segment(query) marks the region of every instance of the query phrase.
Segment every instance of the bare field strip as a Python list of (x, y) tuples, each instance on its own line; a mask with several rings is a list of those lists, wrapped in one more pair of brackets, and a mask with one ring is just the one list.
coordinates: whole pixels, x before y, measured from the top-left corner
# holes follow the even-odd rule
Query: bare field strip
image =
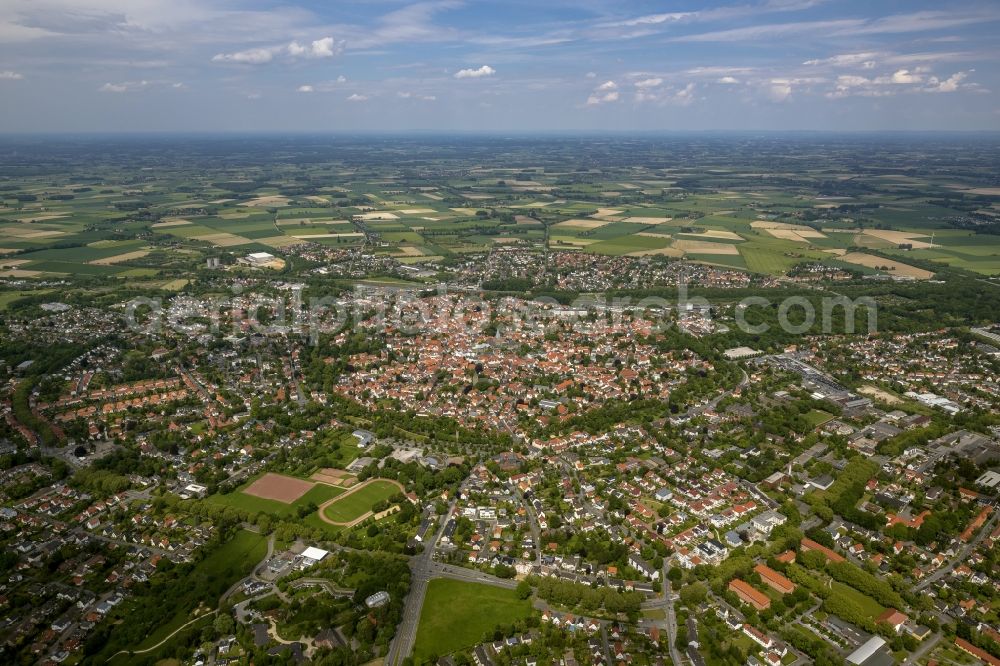
[(633, 217), (626, 217), (623, 221), (627, 223), (651, 225), (665, 224), (670, 222), (674, 219), (670, 217), (646, 217), (637, 216)]
[(803, 225), (784, 223), (765, 220), (758, 220), (751, 222), (750, 226), (755, 229), (763, 229), (768, 230), (772, 229), (783, 230), (806, 231), (813, 231), (815, 230), (811, 227)]
[(726, 240), (741, 241), (746, 240), (734, 232), (721, 230), (708, 230), (698, 233), (691, 233), (681, 232), (679, 235), (688, 237), (693, 239), (704, 238), (708, 238)]
[(291, 218), (279, 219), (277, 222), (278, 226), (295, 225), (302, 223), (303, 224), (311, 224), (315, 225), (320, 224), (350, 224), (349, 220), (337, 219), (320, 219), (305, 217), (299, 218)]
[(929, 279), (934, 276), (933, 272), (922, 269), (900, 262), (860, 252), (851, 252), (839, 256), (840, 260), (854, 264), (885, 271), (890, 274), (920, 280)]
[(210, 242), (215, 245), (222, 247), (227, 247), (248, 244), (253, 242), (248, 238), (229, 233), (222, 232), (198, 236), (194, 238), (195, 240), (206, 241)]
[(302, 240), (308, 240), (318, 238), (351, 238), (362, 237), (365, 235), (360, 232), (344, 232), (342, 233), (308, 234), (292, 235), (291, 237)]
[(163, 221), (153, 224), (151, 228), (164, 228), (188, 225), (192, 224), (190, 221), (182, 218), (168, 218)]
[(372, 211), (374, 212), (369, 212), (358, 215), (361, 219), (366, 221), (389, 220), (395, 220), (399, 219), (399, 216), (389, 211)]
[(720, 243), (682, 239), (675, 241), (674, 247), (683, 251), (687, 254), (739, 255), (739, 251), (736, 245), (725, 243)]
[(286, 504), (290, 504), (301, 497), (314, 486), (314, 482), (274, 473), (266, 473), (241, 492), (257, 497), (274, 500)]
[(306, 241), (296, 237), (283, 235), (281, 236), (267, 237), (256, 239), (256, 242), (276, 248), (300, 244)]
[(642, 256), (663, 256), (679, 258), (684, 256), (684, 251), (674, 247), (668, 247), (664, 248), (642, 250), (628, 253), (627, 256), (641, 257)]
[(827, 238), (824, 234), (812, 230), (808, 231), (802, 230), (778, 229), (769, 229), (763, 229), (770, 235), (778, 239), (809, 243), (811, 238)]
[(611, 222), (607, 220), (602, 220), (578, 218), (574, 218), (555, 224), (555, 228), (571, 227), (590, 230), (604, 226)]
[(865, 230), (863, 234), (869, 236), (896, 244), (910, 244), (913, 249), (930, 249), (936, 247), (929, 242), (916, 239), (921, 238), (929, 238), (927, 234), (909, 232), (886, 230)]
[(288, 206), (289, 200), (286, 196), (272, 195), (268, 196), (260, 196), (245, 202), (241, 202), (238, 206), (251, 207), (261, 207), (284, 206)]
[(44, 213), (44, 214), (15, 218), (16, 222), (24, 223), (43, 222), (66, 217), (69, 213)]
[(51, 273), (44, 273), (39, 271), (24, 269), (12, 269), (8, 270), (0, 271), (0, 277), (7, 278), (33, 278), (45, 275), (56, 275)]
[(65, 235), (65, 232), (56, 230), (38, 230), (24, 225), (24, 227), (6, 227), (0, 228), (0, 235), (7, 236), (18, 239), (26, 239), (47, 238), (57, 236)]
[(86, 262), (93, 265), (109, 265), (141, 258), (147, 256), (151, 251), (147, 249), (142, 250), (137, 250), (130, 252), (94, 260)]

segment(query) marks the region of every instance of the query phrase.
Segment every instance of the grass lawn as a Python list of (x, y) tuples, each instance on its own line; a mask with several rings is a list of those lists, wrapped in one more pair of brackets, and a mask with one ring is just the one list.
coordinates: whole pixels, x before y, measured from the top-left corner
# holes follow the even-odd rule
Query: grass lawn
[(358, 518), (371, 510), (373, 505), (400, 492), (399, 488), (394, 484), (380, 480), (375, 480), (367, 485), (328, 506), (324, 511), (326, 517), (337, 522), (349, 522)]
[[(248, 574), (266, 555), (267, 539), (262, 535), (241, 529), (228, 541), (195, 565), (193, 570), (185, 578), (185, 583), (191, 583), (193, 592), (189, 602), (195, 605), (200, 601), (209, 610), (214, 609), (219, 599), (229, 586)], [(115, 645), (103, 652), (105, 658), (123, 648), (133, 650), (151, 648), (194, 617), (191, 606), (182, 603), (182, 608), (172, 615), (169, 620), (157, 626), (137, 646)], [(115, 663), (128, 663), (130, 657), (123, 655), (116, 659)]]
[(833, 593), (849, 599), (858, 605), (863, 611), (867, 615), (874, 619), (883, 613), (886, 609), (872, 598), (851, 587), (837, 581), (832, 581), (832, 587)]
[(804, 417), (813, 428), (817, 427), (829, 421), (835, 417), (831, 414), (823, 410), (818, 410), (814, 409), (805, 414)]
[(421, 615), (414, 650), (414, 661), (419, 663), (430, 655), (443, 656), (472, 646), (483, 640), (485, 634), (499, 624), (510, 624), (531, 614), (531, 601), (518, 599), (515, 591), (482, 584), (445, 579), (430, 580)]

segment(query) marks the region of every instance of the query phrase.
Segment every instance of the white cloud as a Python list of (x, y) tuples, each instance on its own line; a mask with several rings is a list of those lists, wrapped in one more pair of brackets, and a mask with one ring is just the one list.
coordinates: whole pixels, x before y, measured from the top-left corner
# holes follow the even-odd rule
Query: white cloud
[(802, 64), (809, 66), (826, 65), (841, 66), (845, 67), (854, 66), (860, 66), (864, 67), (869, 63), (874, 66), (873, 59), (883, 54), (875, 52), (860, 52), (858, 53), (838, 54), (827, 58), (807, 60)]
[(122, 93), (142, 89), (149, 86), (149, 82), (145, 80), (140, 81), (129, 81), (117, 83), (106, 83), (99, 88), (99, 91), (113, 93)]
[(718, 83), (730, 85), (739, 83), (739, 80), (732, 76), (724, 76), (716, 80)]
[(21, 80), (24, 78), (23, 75), (17, 72), (7, 70), (5, 71), (0, 71), (0, 80)]
[(488, 65), (483, 65), (477, 69), (468, 68), (457, 71), (454, 75), (454, 78), (458, 79), (473, 78), (478, 78), (495, 75), (496, 70)]
[(220, 53), (213, 56), (212, 62), (228, 62), (244, 64), (263, 64), (271, 62), (273, 60), (275, 53), (273, 48), (255, 48), (231, 53)]
[(435, 101), (437, 98), (433, 95), (428, 95), (418, 94), (407, 91), (398, 91), (396, 95), (402, 99), (415, 99), (425, 101)]
[(314, 86), (310, 85), (302, 85), (297, 88), (297, 92), (304, 93), (311, 93), (315, 91)]
[(339, 75), (336, 80), (337, 83), (344, 83), (348, 80), (347, 79), (344, 75)]
[(615, 102), (619, 100), (619, 93), (616, 91), (612, 91), (604, 94), (592, 93), (588, 98), (586, 104), (590, 106), (598, 105), (604, 103)]
[(311, 42), (310, 46), (306, 47), (294, 41), (289, 44), (287, 48), (289, 55), (296, 56), (303, 56), (313, 58), (320, 58), (333, 57), (343, 52), (345, 42), (342, 40), (336, 40), (332, 37), (325, 37)]
[(363, 102), (369, 100), (368, 96), (361, 94), (355, 93), (347, 97), (347, 101), (354, 102)]
[(929, 78), (929, 86), (926, 90), (929, 92), (939, 92), (943, 93), (956, 91), (961, 87), (966, 87), (961, 84), (968, 76), (970, 72), (975, 70), (971, 70), (967, 72), (965, 71), (956, 72), (946, 79), (942, 81), (934, 77)]
[(283, 53), (293, 59), (302, 57), (307, 58), (324, 58), (336, 56), (343, 52), (345, 44), (344, 40), (336, 40), (332, 37), (326, 37), (313, 41), (307, 46), (294, 41), (282, 46), (259, 47), (230, 53), (219, 53), (212, 58), (212, 62), (223, 62), (256, 65), (270, 63), (279, 55)]
[(790, 97), (793, 91), (791, 81), (786, 79), (772, 79), (769, 83), (767, 93), (772, 100), (780, 102), (784, 101)]
[(653, 77), (645, 79), (634, 82), (634, 85), (638, 88), (644, 89), (649, 88), (654, 88), (659, 86), (663, 83), (663, 79), (659, 77)]
[(921, 82), (923, 77), (906, 69), (900, 69), (893, 73), (891, 80), (893, 84), (912, 84)]
[(618, 88), (616, 81), (610, 80), (599, 85), (595, 90), (600, 91), (605, 91), (614, 90)]
[(685, 106), (694, 101), (695, 97), (694, 98), (695, 84), (693, 83), (688, 83), (685, 87), (673, 94), (672, 99), (673, 102), (680, 105)]
[(585, 74), (585, 78), (591, 79), (596, 78), (597, 74), (595, 72), (591, 71)]

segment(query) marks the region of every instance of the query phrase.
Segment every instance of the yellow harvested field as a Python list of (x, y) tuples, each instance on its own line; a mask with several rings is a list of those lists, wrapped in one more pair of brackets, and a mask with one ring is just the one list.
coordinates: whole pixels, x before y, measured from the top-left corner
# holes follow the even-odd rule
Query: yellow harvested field
[(87, 263), (95, 265), (112, 265), (118, 263), (141, 258), (149, 254), (151, 250), (143, 249), (121, 254), (94, 260), (87, 262)]
[(165, 218), (163, 221), (153, 224), (151, 228), (166, 228), (192, 224), (189, 220), (178, 218)]
[(634, 235), (639, 236), (661, 238), (665, 238), (669, 239), (673, 237), (669, 234), (654, 232), (640, 232)]
[(928, 249), (935, 246), (930, 243), (925, 241), (917, 240), (917, 238), (928, 238), (928, 234), (887, 230), (866, 230), (863, 234), (895, 244), (911, 244), (913, 249)]
[(213, 244), (222, 247), (226, 247), (247, 244), (253, 242), (248, 238), (225, 232), (220, 232), (194, 237), (195, 240), (211, 242)]
[(420, 248), (413, 246), (400, 246), (391, 254), (400, 256), (421, 257), (426, 255)]
[(557, 228), (570, 227), (584, 229), (592, 229), (602, 227), (610, 222), (606, 220), (588, 219), (578, 218), (568, 219), (553, 226)]
[(425, 197), (434, 200), (439, 201), (443, 199), (443, 197), (439, 195), (427, 192), (422, 192), (421, 194)]
[(397, 211), (407, 215), (415, 215), (432, 214), (436, 212), (434, 209), (426, 208), (410, 208)]
[(236, 219), (244, 219), (250, 217), (251, 213), (233, 212), (225, 213), (217, 215), (221, 219), (225, 219), (229, 220)]
[(610, 208), (599, 208), (596, 213), (591, 216), (600, 218), (607, 217), (612, 217), (618, 215), (624, 211), (622, 209)]
[(669, 217), (640, 217), (626, 217), (623, 221), (628, 223), (652, 225), (663, 224), (672, 221), (673, 218)]
[(933, 272), (922, 269), (900, 262), (861, 252), (851, 252), (839, 256), (842, 261), (883, 271), (893, 275), (915, 279), (929, 279), (934, 276)]
[(807, 231), (805, 230), (775, 229), (768, 228), (763, 230), (769, 234), (780, 239), (808, 243), (810, 238), (827, 238), (824, 234), (811, 229)]
[(684, 251), (674, 247), (665, 247), (667, 248), (651, 249), (631, 252), (626, 256), (664, 256), (680, 258), (684, 256)]
[(385, 211), (371, 211), (357, 216), (366, 221), (389, 220), (397, 220), (398, 216), (391, 212)]
[(0, 260), (0, 269), (7, 268), (12, 268), (29, 262), (31, 260), (25, 259), (10, 259), (6, 260)]
[(0, 235), (12, 237), (18, 239), (26, 239), (45, 238), (64, 235), (64, 232), (56, 230), (46, 230), (34, 229), (28, 226), (9, 226), (0, 228)]
[(568, 246), (583, 247), (598, 242), (598, 239), (586, 238), (558, 237), (554, 237), (550, 239), (550, 246)]
[(300, 235), (293, 235), (294, 238), (306, 240), (321, 238), (335, 238), (362, 237), (365, 235), (360, 232), (346, 232), (342, 233), (330, 233), (322, 234)]
[(683, 232), (679, 235), (695, 238), (707, 238), (738, 241), (743, 241), (744, 239), (734, 232), (721, 230), (707, 230), (700, 233), (685, 233)]
[(289, 202), (288, 197), (277, 195), (270, 195), (268, 196), (260, 196), (245, 202), (240, 203), (239, 206), (252, 207), (262, 207), (287, 206)]
[(11, 248), (0, 248), (0, 255), (10, 254), (18, 251), (18, 250)]
[(981, 187), (964, 189), (960, 186), (950, 186), (954, 189), (960, 189), (965, 192), (975, 195), (984, 196), (1000, 196), (1000, 187)]
[(727, 255), (738, 255), (739, 253), (737, 246), (727, 243), (720, 243), (705, 241), (700, 241), (683, 239), (675, 241), (674, 247), (683, 251), (687, 254), (704, 254)]
[[(40, 271), (21, 269), (12, 269), (8, 270), (0, 271), (0, 278), (34, 278), (47, 274)], [(55, 275), (55, 273), (48, 273), (48, 275)]]
[(306, 199), (318, 203), (323, 203), (321, 204), (329, 203), (329, 199), (326, 197), (315, 195), (306, 196)]
[[(515, 215), (514, 219), (518, 225), (525, 226), (535, 226), (543, 224), (538, 220), (529, 216), (521, 215)], [(428, 217), (423, 219), (429, 219)]]
[(14, 218), (19, 222), (23, 223), (42, 222), (47, 220), (58, 219), (66, 216), (68, 213), (41, 213), (36, 215)]
[(755, 229), (778, 229), (802, 231), (813, 231), (812, 227), (802, 225), (783, 223), (766, 220), (758, 220), (753, 222), (752, 222), (750, 226)]
[(298, 238), (290, 236), (280, 235), (281, 236), (268, 237), (256, 239), (256, 242), (276, 248), (300, 244), (304, 242), (304, 241)]
[(846, 254), (847, 250), (843, 248), (833, 248), (831, 249), (827, 249), (823, 251), (825, 252), (839, 256), (842, 256)]

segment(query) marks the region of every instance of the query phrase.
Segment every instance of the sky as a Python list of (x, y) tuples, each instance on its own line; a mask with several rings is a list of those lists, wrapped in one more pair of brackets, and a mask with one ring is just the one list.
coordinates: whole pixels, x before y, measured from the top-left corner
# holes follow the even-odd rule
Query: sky
[(1000, 130), (1000, 0), (843, 0), (736, 0), (732, 2), (584, 0), (333, 0), (0, 0), (0, 133), (61, 132), (398, 132), (423, 130), (474, 132), (773, 130)]

